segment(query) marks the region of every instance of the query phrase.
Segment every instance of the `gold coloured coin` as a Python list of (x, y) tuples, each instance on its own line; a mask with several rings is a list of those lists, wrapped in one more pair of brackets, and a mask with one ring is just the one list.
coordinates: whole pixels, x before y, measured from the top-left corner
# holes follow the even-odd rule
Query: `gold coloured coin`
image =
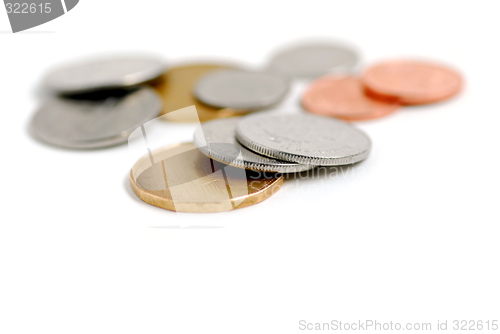
[(131, 186), (136, 195), (146, 203), (172, 211), (185, 212), (221, 212), (252, 205), (263, 201), (271, 196), (280, 189), (283, 183), (283, 176), (269, 173), (267, 175), (217, 163), (201, 153), (193, 143), (183, 143), (161, 148), (139, 159), (133, 167), (130, 173), (130, 180)]
[(198, 64), (194, 64), (171, 68), (163, 76), (163, 82), (155, 87), (163, 101), (164, 105), (162, 113), (162, 120), (174, 122), (197, 122), (198, 120), (195, 115), (188, 113), (170, 113), (170, 112), (194, 105), (196, 106), (197, 111), (200, 123), (214, 119), (236, 116), (241, 116), (242, 112), (228, 108), (222, 109), (211, 107), (200, 102), (193, 96), (193, 88), (200, 78), (214, 70), (225, 69), (231, 69), (234, 67), (222, 65)]

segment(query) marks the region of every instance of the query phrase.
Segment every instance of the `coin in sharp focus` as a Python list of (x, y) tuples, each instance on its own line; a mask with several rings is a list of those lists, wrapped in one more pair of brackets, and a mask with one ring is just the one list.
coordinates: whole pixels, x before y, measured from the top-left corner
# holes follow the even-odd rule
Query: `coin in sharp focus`
[(269, 65), (269, 70), (283, 75), (290, 78), (309, 79), (318, 77), (330, 73), (350, 73), (354, 71), (359, 61), (358, 53), (352, 48), (345, 45), (332, 42), (308, 43), (298, 44), (285, 49), (273, 56)]
[(326, 76), (316, 80), (311, 83), (302, 97), (302, 105), (308, 111), (315, 114), (334, 117), (349, 121), (367, 120), (382, 117), (390, 114), (396, 111), (399, 107), (398, 103), (380, 101), (369, 97), (364, 92), (363, 86), (359, 78), (352, 76)]
[[(170, 68), (165, 74), (163, 82), (155, 87), (155, 88), (163, 100), (164, 104), (162, 120), (174, 122), (195, 122), (199, 121), (203, 122), (214, 119), (223, 118), (241, 115), (241, 112), (229, 108), (223, 109), (209, 106), (198, 101), (193, 94), (193, 88), (199, 79), (205, 75), (215, 70), (226, 69), (233, 69), (232, 65), (204, 64), (193, 64)], [(171, 112), (194, 105), (197, 109), (198, 117), (194, 116), (190, 113), (173, 113)]]
[(197, 83), (194, 89), (194, 93), (197, 99), (206, 104), (218, 108), (231, 108), (237, 110), (244, 110), (248, 111), (268, 108), (282, 101), (288, 92), (289, 85), (288, 81), (279, 76), (268, 73), (256, 72), (237, 70), (218, 70), (210, 73), (202, 77)]
[(216, 161), (236, 167), (259, 171), (286, 173), (300, 172), (314, 168), (316, 166), (278, 160), (259, 155), (248, 150), (237, 142), (235, 135), (236, 124), (240, 121), (241, 117), (233, 117), (233, 118), (214, 120), (204, 123), (197, 129), (194, 135), (194, 144), (202, 153)]
[(141, 84), (154, 81), (160, 78), (165, 71), (165, 64), (161, 58), (143, 55), (144, 56), (122, 56), (85, 60), (57, 68), (48, 73), (44, 80), (44, 86), (61, 94), (78, 94), (101, 90), (110, 89), (128, 88), (135, 87)]
[(305, 164), (325, 166), (341, 165), (355, 163), (365, 159), (369, 154), (371, 147), (371, 141), (365, 133), (340, 120), (308, 114), (270, 114), (262, 112), (244, 117), (237, 125), (236, 134), (238, 141), (247, 148), (260, 154), (277, 159)]
[(45, 102), (37, 111), (32, 120), (32, 129), (36, 137), (48, 143), (58, 146), (77, 149), (84, 149), (108, 147), (127, 142), (129, 134), (137, 127), (157, 116), (161, 110), (161, 101), (157, 94), (150, 88), (145, 87), (134, 91), (120, 91), (120, 94), (115, 94), (104, 99), (94, 100), (85, 100), (54, 97)]
[(145, 202), (168, 210), (182, 212), (221, 212), (252, 205), (263, 201), (271, 196), (280, 189), (283, 183), (283, 176), (269, 176), (263, 178), (255, 172), (220, 164), (202, 154), (193, 143), (185, 143), (165, 147), (153, 152), (151, 156), (147, 155), (138, 160), (130, 172), (130, 182), (133, 190), (139, 198)]
[(393, 101), (406, 105), (425, 104), (445, 100), (459, 93), (462, 86), (462, 79), (459, 73), (445, 66), (428, 62), (408, 60), (397, 60), (379, 63), (368, 68), (363, 75), (362, 80), (368, 95), (382, 100)]

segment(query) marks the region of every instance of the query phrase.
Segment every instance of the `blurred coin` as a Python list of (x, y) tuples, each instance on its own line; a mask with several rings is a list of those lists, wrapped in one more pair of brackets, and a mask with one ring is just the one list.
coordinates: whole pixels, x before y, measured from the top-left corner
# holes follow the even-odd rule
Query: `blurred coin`
[(44, 141), (54, 145), (70, 148), (80, 149), (105, 147), (127, 142), (128, 137), (133, 130), (158, 115), (161, 110), (161, 101), (156, 93), (151, 88), (142, 88), (132, 92), (123, 92), (98, 100), (82, 100), (54, 97), (47, 101), (39, 108), (32, 121), (33, 132), (36, 136)]
[(148, 56), (122, 56), (120, 57), (114, 57), (88, 60), (75, 63), (54, 69), (46, 75), (44, 83), (47, 87), (61, 94), (77, 94), (106, 89), (129, 88), (158, 79), (165, 71), (165, 63), (159, 58)]
[(399, 104), (376, 100), (369, 97), (364, 93), (363, 85), (357, 77), (349, 76), (344, 77), (334, 76), (327, 76), (318, 79), (311, 83), (302, 97), (302, 105), (308, 111), (315, 114), (334, 117), (349, 121), (367, 120), (385, 116), (394, 112), (399, 108)]
[(235, 70), (218, 70), (210, 73), (204, 76), (199, 80), (194, 89), (194, 94), (201, 102), (217, 108), (232, 108), (238, 110), (255, 110), (267, 108), (280, 102), (284, 99), (288, 90), (289, 83), (281, 77), (272, 74)]
[(305, 164), (327, 166), (350, 164), (364, 160), (369, 154), (371, 147), (371, 141), (365, 133), (342, 121), (308, 114), (271, 114), (260, 112), (262, 113), (246, 116), (237, 124), (236, 135), (239, 142), (249, 149), (263, 155), (277, 159)]
[(222, 163), (241, 168), (260, 171), (287, 173), (298, 172), (314, 168), (315, 166), (277, 160), (256, 154), (248, 150), (239, 144), (235, 137), (235, 128), (241, 117), (235, 117), (226, 119), (214, 120), (204, 123), (197, 129), (194, 135), (194, 144), (202, 153), (211, 158)]
[(140, 159), (133, 167), (130, 174), (130, 182), (133, 190), (139, 198), (145, 202), (168, 210), (182, 212), (221, 212), (252, 205), (263, 201), (271, 196), (280, 189), (283, 183), (283, 176), (262, 178), (255, 172), (220, 164), (203, 155), (192, 143), (185, 143), (165, 147), (155, 151), (151, 155), (147, 155)]
[(447, 99), (455, 95), (460, 91), (462, 84), (462, 78), (457, 72), (444, 66), (427, 62), (404, 60), (390, 61), (377, 64), (368, 68), (362, 77), (362, 81), (369, 95), (381, 99), (389, 101), (395, 101), (402, 104), (409, 105), (431, 103)]
[(276, 72), (291, 78), (307, 78), (305, 79), (315, 78), (332, 72), (349, 73), (353, 72), (358, 64), (359, 58), (356, 51), (345, 45), (329, 42), (321, 43), (309, 43), (299, 44), (288, 48), (274, 55), (270, 62), (269, 69), (274, 72)]
[(209, 73), (215, 70), (233, 68), (229, 65), (201, 64), (194, 64), (171, 68), (165, 73), (163, 82), (155, 88), (163, 100), (164, 104), (163, 112), (164, 116), (160, 119), (175, 122), (197, 122), (198, 118), (189, 113), (169, 113), (195, 104), (200, 122), (204, 122), (209, 120), (234, 116), (241, 115), (241, 112), (228, 108), (224, 109), (212, 107), (202, 103), (195, 99), (193, 92), (193, 88), (200, 78)]

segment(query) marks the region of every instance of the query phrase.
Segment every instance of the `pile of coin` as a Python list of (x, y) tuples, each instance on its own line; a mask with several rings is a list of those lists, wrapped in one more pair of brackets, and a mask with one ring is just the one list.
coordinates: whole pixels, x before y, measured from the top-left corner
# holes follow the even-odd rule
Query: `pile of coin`
[(67, 65), (49, 72), (44, 79), (43, 87), (51, 93), (50, 98), (44, 101), (34, 116), (32, 122), (32, 131), (37, 138), (47, 143), (65, 148), (80, 149), (101, 148), (126, 143), (130, 134), (134, 129), (157, 116), (162, 108), (162, 102), (153, 89), (143, 85), (159, 81), (165, 70), (165, 65), (162, 59), (148, 56), (136, 56), (134, 57), (119, 57), (91, 60)]
[[(132, 188), (141, 199), (151, 204), (174, 211), (205, 212), (222, 211), (260, 202), (276, 192), (283, 182), (282, 173), (304, 172), (317, 166), (335, 166), (357, 163), (367, 158), (371, 148), (371, 141), (365, 133), (340, 120), (307, 114), (270, 114), (265, 111), (247, 116), (213, 120), (202, 124), (195, 133), (193, 140), (194, 144), (188, 143), (162, 149), (144, 157), (133, 167), (130, 177)], [(247, 193), (242, 194), (241, 183), (249, 185)], [(189, 173), (195, 173), (195, 178), (185, 177)], [(219, 168), (215, 167), (214, 162), (220, 163)], [(231, 197), (227, 197), (229, 188)], [(226, 176), (232, 174), (232, 179)]]
[(311, 83), (302, 97), (302, 105), (308, 111), (315, 114), (334, 117), (350, 121), (368, 120), (385, 116), (395, 112), (401, 105), (412, 105), (427, 104), (442, 101), (452, 97), (460, 91), (462, 84), (462, 79), (457, 72), (445, 66), (429, 62), (410, 60), (396, 60), (383, 62), (370, 66), (360, 77), (353, 75), (330, 75), (319, 78)]
[[(146, 122), (158, 116), (169, 122), (200, 122), (192, 142), (165, 146), (140, 158), (129, 173), (132, 190), (144, 201), (169, 210), (189, 212), (219, 212), (247, 206), (263, 201), (277, 191), (283, 183), (283, 173), (303, 172), (319, 166), (336, 166), (356, 163), (368, 158), (372, 144), (367, 135), (344, 121), (363, 120), (381, 117), (392, 113), (402, 105), (425, 104), (444, 100), (458, 93), (462, 84), (460, 75), (445, 66), (415, 61), (394, 61), (375, 64), (358, 77), (359, 57), (355, 49), (348, 45), (324, 41), (301, 43), (278, 50), (262, 70), (251, 70), (235, 64), (193, 63), (167, 68), (162, 58), (145, 55), (110, 57), (77, 62), (49, 71), (42, 86), (51, 93), (49, 99), (42, 103), (32, 120), (33, 135), (45, 142), (57, 146), (75, 149), (103, 148), (127, 142), (131, 133)], [(294, 80), (312, 80), (302, 97), (302, 105), (308, 113), (286, 113), (262, 111), (272, 109), (285, 99)], [(173, 112), (191, 106), (196, 107), (196, 113)]]

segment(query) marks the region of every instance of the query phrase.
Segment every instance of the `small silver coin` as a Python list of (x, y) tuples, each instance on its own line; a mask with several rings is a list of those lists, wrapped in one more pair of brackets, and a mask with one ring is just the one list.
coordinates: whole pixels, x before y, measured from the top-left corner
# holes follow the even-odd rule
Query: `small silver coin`
[(248, 150), (239, 144), (235, 137), (235, 127), (242, 117), (231, 117), (233, 118), (219, 119), (203, 123), (196, 131), (194, 135), (194, 145), (205, 155), (219, 162), (236, 167), (259, 171), (287, 173), (299, 172), (311, 169), (315, 167), (314, 165), (301, 164), (277, 160), (256, 154)]
[(350, 73), (354, 71), (359, 61), (359, 57), (355, 51), (347, 46), (334, 43), (311, 43), (309, 44), (303, 44), (288, 48), (274, 55), (269, 64), (269, 71), (281, 74), (288, 78), (311, 79), (330, 73)]
[(219, 70), (210, 73), (201, 78), (197, 83), (194, 89), (194, 94), (197, 99), (208, 105), (219, 108), (231, 108), (239, 110), (256, 110), (270, 107), (282, 101), (288, 92), (289, 82), (281, 77), (272, 74), (237, 70)]
[(107, 89), (130, 88), (157, 79), (165, 72), (166, 68), (164, 62), (159, 58), (147, 56), (127, 57), (117, 57), (96, 59), (79, 62), (64, 66), (53, 70), (47, 74), (44, 80), (44, 85), (50, 89), (62, 94), (78, 94)]
[(305, 164), (325, 166), (341, 165), (355, 163), (365, 159), (369, 154), (371, 147), (371, 142), (368, 136), (363, 132), (346, 123), (336, 119), (306, 114), (276, 114), (260, 113), (244, 117), (236, 126), (236, 136), (239, 142), (249, 149), (260, 154), (277, 159)]
[(127, 142), (131, 132), (139, 126), (157, 116), (162, 108), (161, 100), (151, 88), (141, 88), (124, 96), (112, 97), (98, 101), (70, 99), (54, 97), (47, 101), (39, 108), (32, 121), (32, 127), (34, 135), (45, 142), (58, 146), (69, 148), (81, 149), (98, 148), (112, 146)]

